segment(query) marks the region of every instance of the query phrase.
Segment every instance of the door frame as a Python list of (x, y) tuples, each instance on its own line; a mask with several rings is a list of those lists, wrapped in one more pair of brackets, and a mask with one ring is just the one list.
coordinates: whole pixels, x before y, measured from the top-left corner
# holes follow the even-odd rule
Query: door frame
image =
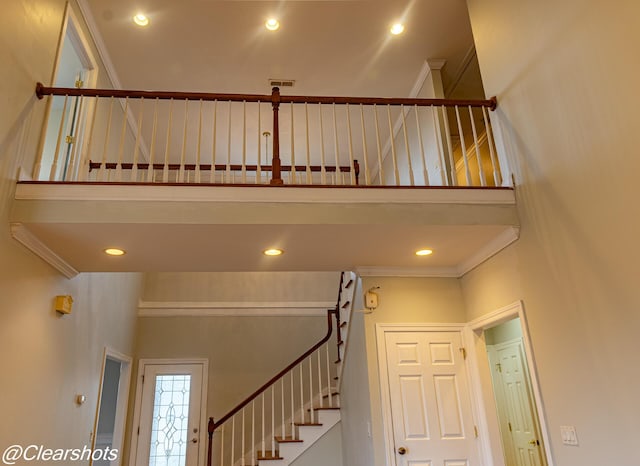
[[(385, 333), (393, 331), (398, 332), (456, 332), (460, 333), (462, 345), (466, 345), (465, 330), (467, 324), (461, 323), (415, 323), (393, 324), (378, 323), (375, 327), (376, 331), (376, 336), (379, 376), (382, 410), (382, 420), (385, 442), (385, 450), (386, 464), (392, 466), (397, 465), (394, 444), (394, 437), (392, 420), (391, 397), (388, 381), (388, 365), (386, 351)], [(473, 394), (472, 383), (468, 364), (465, 358), (465, 366), (467, 370), (469, 393), (473, 422), (477, 426), (478, 412)], [(480, 465), (492, 463), (485, 463), (481, 442), (478, 449)]]
[[(68, 36), (71, 43), (78, 56), (87, 70), (87, 74), (84, 79), (85, 87), (92, 88), (96, 87), (99, 70), (98, 64), (89, 41), (84, 33), (81, 22), (68, 0), (65, 5), (64, 17), (59, 37), (54, 65), (49, 84), (54, 87), (60, 65), (65, 38)], [(84, 137), (84, 132), (96, 110), (95, 105), (97, 99), (86, 99), (85, 108), (81, 108), (78, 116), (77, 139), (74, 150), (77, 157), (75, 161), (74, 172), (71, 176), (74, 180), (82, 165), (80, 155), (84, 154), (87, 148), (88, 138)], [(52, 97), (48, 95), (38, 148), (37, 156), (32, 173), (32, 179), (39, 180), (42, 167), (43, 154), (53, 101)]]
[(200, 414), (199, 441), (200, 445), (198, 457), (198, 465), (205, 465), (205, 452), (207, 448), (207, 420), (206, 413), (207, 409), (208, 381), (208, 367), (209, 361), (205, 358), (193, 358), (191, 359), (140, 359), (136, 379), (136, 392), (134, 404), (134, 409), (133, 422), (131, 428), (131, 437), (129, 457), (129, 465), (136, 464), (136, 460), (138, 445), (138, 439), (137, 430), (140, 424), (140, 418), (142, 406), (142, 390), (143, 388), (142, 379), (146, 365), (202, 365), (202, 382), (200, 406)]
[(478, 427), (480, 434), (480, 441), (485, 463), (497, 466), (504, 466), (505, 462), (502, 445), (497, 409), (494, 397), (484, 331), (519, 316), (522, 333), (522, 340), (531, 383), (532, 392), (536, 406), (536, 410), (546, 458), (548, 466), (554, 466), (547, 420), (545, 414), (544, 401), (541, 393), (537, 369), (529, 332), (527, 318), (523, 302), (519, 300), (515, 302), (469, 322), (464, 331), (464, 341), (468, 351), (468, 360), (471, 394), (474, 399), (473, 404), (479, 408)]
[[(122, 464), (122, 455), (124, 443), (127, 413), (129, 402), (132, 358), (109, 347), (105, 347), (103, 353), (101, 373), (97, 396), (96, 411), (92, 434), (92, 451), (96, 448), (98, 426), (100, 409), (102, 400), (102, 394), (106, 364), (107, 358), (119, 362), (121, 365), (114, 429), (112, 445), (112, 449), (118, 449), (117, 459), (111, 462), (112, 465), (118, 465)], [(93, 464), (93, 458), (90, 458), (89, 465)]]

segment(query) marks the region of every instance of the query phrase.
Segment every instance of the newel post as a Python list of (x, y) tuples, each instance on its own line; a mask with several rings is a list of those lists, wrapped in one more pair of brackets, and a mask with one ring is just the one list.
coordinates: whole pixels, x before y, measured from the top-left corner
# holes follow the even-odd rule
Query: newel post
[(270, 182), (271, 185), (282, 185), (283, 181), (281, 177), (281, 163), (279, 149), (279, 117), (280, 95), (279, 87), (273, 87), (272, 92), (273, 122), (273, 140), (272, 163), (272, 178)]
[(208, 441), (207, 462), (207, 466), (212, 466), (212, 447), (213, 435), (215, 427), (214, 421), (213, 417), (210, 417), (208, 423)]

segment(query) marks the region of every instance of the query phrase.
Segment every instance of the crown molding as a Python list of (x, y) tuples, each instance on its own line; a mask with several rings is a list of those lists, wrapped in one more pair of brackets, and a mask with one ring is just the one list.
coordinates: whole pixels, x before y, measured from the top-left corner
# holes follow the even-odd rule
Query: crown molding
[(201, 317), (234, 316), (258, 317), (263, 316), (326, 316), (327, 310), (335, 307), (335, 302), (328, 301), (278, 302), (220, 302), (216, 301), (200, 302), (155, 302), (140, 300), (138, 307), (138, 317)]
[(356, 267), (356, 273), (361, 277), (414, 277), (437, 278), (457, 278), (460, 276), (457, 267), (427, 267), (415, 268), (393, 267)]
[(21, 223), (11, 223), (10, 228), (12, 237), (22, 244), (28, 249), (52, 266), (69, 279), (73, 278), (80, 273), (67, 262), (50, 249), (36, 237)]
[(494, 238), (474, 254), (468, 259), (459, 265), (458, 269), (461, 277), (475, 268), (514, 242), (519, 238), (520, 227), (512, 226), (506, 229), (499, 235)]

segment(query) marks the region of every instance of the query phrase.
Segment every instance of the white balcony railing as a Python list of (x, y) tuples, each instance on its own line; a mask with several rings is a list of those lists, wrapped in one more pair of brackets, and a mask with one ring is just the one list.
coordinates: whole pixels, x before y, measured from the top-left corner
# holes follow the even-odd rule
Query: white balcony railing
[(364, 186), (501, 186), (508, 177), (495, 144), (491, 121), (491, 110), (495, 108), (495, 100), (467, 101), (428, 99), (353, 98), (282, 96), (276, 87), (271, 95), (213, 94), (50, 88), (38, 85), (39, 97), (50, 95), (50, 111), (34, 172), (35, 180), (69, 182), (183, 183)]

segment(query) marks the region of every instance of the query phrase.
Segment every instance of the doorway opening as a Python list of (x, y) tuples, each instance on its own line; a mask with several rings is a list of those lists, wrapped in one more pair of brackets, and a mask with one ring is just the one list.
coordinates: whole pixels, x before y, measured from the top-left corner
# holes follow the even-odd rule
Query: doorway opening
[(90, 460), (90, 464), (94, 466), (118, 466), (122, 464), (121, 455), (123, 443), (127, 406), (129, 395), (131, 358), (106, 347), (104, 354), (102, 374), (95, 423), (94, 422), (93, 450), (100, 449), (104, 451), (118, 451), (113, 460), (108, 456), (96, 461)]
[(534, 360), (529, 339), (524, 309), (520, 301), (469, 324), (473, 334), (476, 357), (479, 392), (476, 396), (486, 410), (485, 416), (486, 422), (485, 428), (488, 434), (485, 451), (491, 452), (491, 463), (508, 466), (554, 466), (549, 451), (549, 440), (545, 422), (542, 400), (538, 386)]
[[(92, 112), (93, 101), (89, 106), (87, 98), (64, 96), (51, 96), (48, 101), (45, 122), (41, 139), (38, 161), (34, 169), (34, 179), (56, 181), (75, 180), (81, 164), (79, 160), (84, 140), (83, 133), (89, 116)], [(51, 82), (54, 87), (72, 88), (95, 87), (97, 72), (96, 62), (78, 20), (68, 3), (54, 70)]]

